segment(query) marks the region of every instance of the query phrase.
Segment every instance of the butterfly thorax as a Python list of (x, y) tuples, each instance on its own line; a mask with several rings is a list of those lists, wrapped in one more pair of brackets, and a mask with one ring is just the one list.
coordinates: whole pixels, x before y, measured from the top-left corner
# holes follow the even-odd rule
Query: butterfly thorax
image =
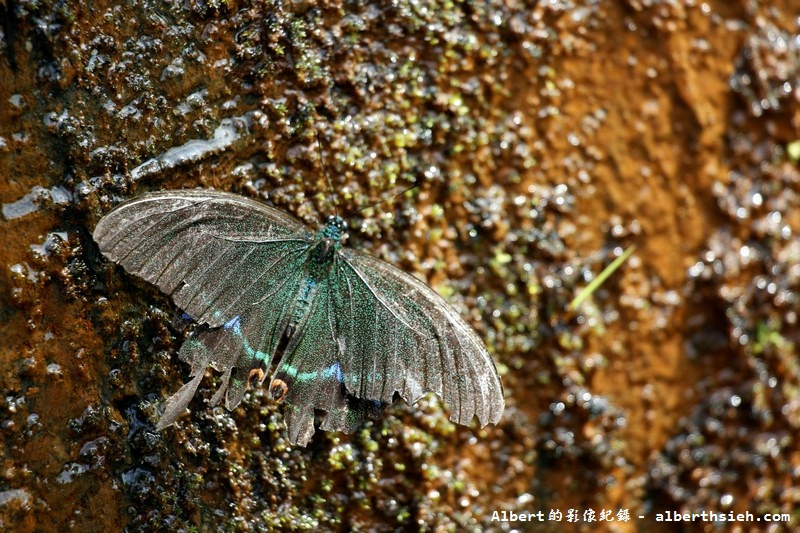
[(347, 223), (340, 216), (329, 216), (326, 220), (325, 224), (318, 234), (318, 238), (322, 237), (326, 237), (339, 242), (344, 239), (347, 229)]
[(310, 256), (314, 264), (322, 266), (326, 266), (331, 263), (335, 252), (341, 248), (342, 242), (346, 234), (347, 224), (341, 217), (335, 216), (329, 216), (323, 228), (316, 234), (315, 243), (310, 250)]

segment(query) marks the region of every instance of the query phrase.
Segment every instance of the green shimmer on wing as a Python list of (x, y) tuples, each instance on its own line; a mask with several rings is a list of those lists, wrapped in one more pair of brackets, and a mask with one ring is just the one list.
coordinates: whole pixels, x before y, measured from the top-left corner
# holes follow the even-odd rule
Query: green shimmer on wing
[(263, 362), (267, 365), (269, 364), (271, 358), (269, 354), (253, 348), (247, 338), (243, 334), (241, 328), (240, 316), (238, 315), (233, 319), (222, 326), (226, 329), (231, 330), (236, 337), (241, 341), (242, 348), (247, 356), (251, 357)]
[(341, 381), (341, 371), (339, 363), (335, 363), (326, 368), (321, 371), (299, 372), (296, 367), (287, 363), (280, 364), (279, 370), (285, 373), (289, 377), (300, 382), (305, 382), (313, 380), (317, 378), (328, 379), (335, 377), (338, 381)]

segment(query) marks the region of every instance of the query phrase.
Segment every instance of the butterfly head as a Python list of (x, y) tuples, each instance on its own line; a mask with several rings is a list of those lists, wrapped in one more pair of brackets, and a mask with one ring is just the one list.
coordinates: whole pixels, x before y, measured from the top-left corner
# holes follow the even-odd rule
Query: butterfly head
[(346, 239), (347, 235), (348, 226), (345, 220), (338, 216), (331, 215), (327, 217), (324, 227), (321, 232), (324, 237), (334, 240), (338, 243)]

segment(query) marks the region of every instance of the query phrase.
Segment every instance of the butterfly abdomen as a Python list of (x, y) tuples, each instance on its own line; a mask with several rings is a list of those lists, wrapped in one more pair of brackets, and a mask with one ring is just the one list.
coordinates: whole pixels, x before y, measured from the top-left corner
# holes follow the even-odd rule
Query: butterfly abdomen
[(292, 317), (290, 321), (290, 325), (293, 329), (301, 322), (308, 311), (316, 293), (318, 283), (314, 277), (309, 275), (303, 281), (297, 296), (293, 310)]
[(307, 256), (311, 259), (306, 263), (305, 276), (298, 291), (292, 310), (291, 317), (287, 330), (290, 336), (308, 313), (318, 288), (319, 280), (323, 278), (333, 261), (334, 255), (338, 247), (338, 242), (322, 235), (309, 250)]

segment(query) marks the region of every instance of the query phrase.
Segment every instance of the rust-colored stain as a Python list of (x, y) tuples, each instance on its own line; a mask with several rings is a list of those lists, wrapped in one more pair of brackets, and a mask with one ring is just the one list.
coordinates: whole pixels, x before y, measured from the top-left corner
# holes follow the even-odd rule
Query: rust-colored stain
[[(0, 531), (220, 530), (560, 530), (585, 531), (764, 530), (769, 523), (660, 523), (656, 513), (786, 513), (778, 529), (800, 529), (800, 327), (800, 42), (796, 1), (759, 2), (396, 2), (391, 4), (216, 1), (152, 4), (0, 2), (0, 225)], [(348, 242), (427, 279), (455, 305), (484, 339), (500, 369), (508, 405), (498, 426), (464, 428), (450, 423), (442, 403), (432, 398), (412, 408), (399, 405), (351, 436), (318, 432), (307, 448), (291, 447), (285, 437), (281, 409), (264, 390), (253, 390), (233, 413), (207, 406), (220, 377), (208, 372), (188, 415), (162, 433), (153, 429), (167, 395), (186, 380), (188, 369), (176, 353), (192, 326), (160, 291), (103, 260), (90, 236), (98, 219), (116, 203), (146, 191), (199, 185), (255, 196), (315, 226), (337, 207), (353, 228)], [(634, 243), (637, 251), (578, 311), (568, 304), (617, 254)], [(544, 513), (544, 523), (493, 521), (494, 512)], [(630, 510), (631, 521), (618, 521), (619, 510)]]

